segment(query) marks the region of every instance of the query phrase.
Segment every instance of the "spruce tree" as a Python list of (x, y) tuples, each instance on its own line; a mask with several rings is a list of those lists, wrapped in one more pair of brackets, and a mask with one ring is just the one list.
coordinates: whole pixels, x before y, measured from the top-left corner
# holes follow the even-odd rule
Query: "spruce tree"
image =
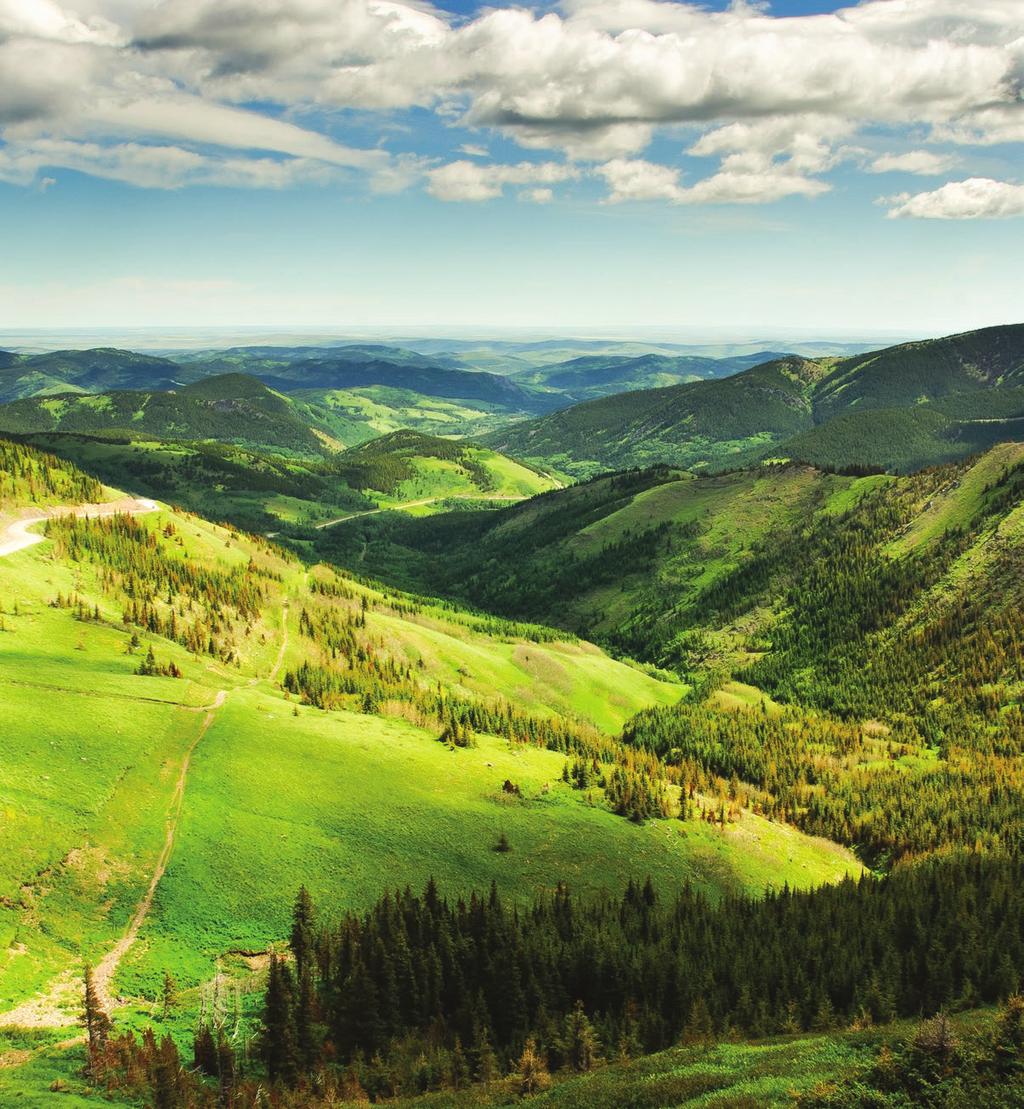
[(294, 1008), (294, 991), (289, 968), (272, 952), (264, 1003), (263, 1026), (260, 1044), (260, 1052), (271, 1082), (293, 1083), (297, 1075), (298, 1053)]

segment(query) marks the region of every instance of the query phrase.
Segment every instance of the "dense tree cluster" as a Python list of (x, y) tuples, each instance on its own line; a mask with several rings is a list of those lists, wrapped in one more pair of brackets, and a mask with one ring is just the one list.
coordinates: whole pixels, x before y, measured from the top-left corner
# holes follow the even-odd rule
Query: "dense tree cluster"
[[(655, 754), (676, 769), (684, 786), (702, 793), (735, 794), (734, 780), (748, 785), (748, 804), (768, 817), (793, 823), (806, 831), (857, 847), (878, 866), (908, 855), (919, 855), (955, 846), (1001, 848), (1014, 853), (1024, 848), (1024, 767), (1019, 756), (949, 745), (940, 752), (925, 746), (915, 721), (901, 718), (890, 728), (848, 722), (798, 709), (726, 712), (700, 705), (685, 705), (641, 711), (625, 727), (622, 740)], [(1003, 735), (1023, 737), (1020, 709), (1007, 711)], [(1024, 753), (1024, 742), (1014, 750)]]
[(417, 1092), (488, 1072), (517, 1070), (527, 1046), (552, 1069), (587, 1069), (602, 1056), (620, 1057), (732, 1031), (754, 1036), (791, 1031), (828, 1029), (999, 1001), (1015, 994), (1024, 968), (1024, 863), (994, 856), (966, 855), (898, 870), (885, 880), (867, 878), (809, 892), (776, 891), (762, 900), (730, 899), (714, 905), (688, 888), (663, 903), (649, 883), (631, 883), (621, 899), (578, 900), (562, 887), (525, 912), (505, 904), (496, 891), (451, 903), (442, 898), (432, 882), (421, 896), (406, 892), (386, 895), (366, 914), (346, 914), (337, 925), (320, 926), (305, 893), (297, 901), (291, 942), (293, 963), (274, 959), (265, 997), (261, 1053), (271, 1077), (288, 1085), (328, 1064), (354, 1068), (362, 1087), (375, 1097)]
[(8, 504), (39, 503), (57, 503), (70, 504), (98, 502), (103, 491), (99, 481), (54, 455), (5, 439), (0, 439), (0, 509)]

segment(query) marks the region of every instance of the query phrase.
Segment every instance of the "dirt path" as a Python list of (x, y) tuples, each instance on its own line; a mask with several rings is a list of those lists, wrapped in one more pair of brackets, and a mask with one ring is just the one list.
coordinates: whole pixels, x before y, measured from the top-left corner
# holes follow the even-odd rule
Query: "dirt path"
[[(497, 501), (516, 503), (527, 498), (517, 494), (451, 494), (440, 496), (413, 501), (362, 511), (337, 518), (315, 525), (315, 530), (322, 530), (351, 520), (385, 512), (404, 510), (408, 508), (424, 506), (450, 500)], [(267, 533), (271, 535), (278, 533)]]
[[(188, 711), (204, 713), (196, 734), (185, 753), (176, 780), (167, 817), (164, 841), (145, 892), (139, 902), (124, 934), (94, 968), (94, 983), (101, 1006), (109, 1012), (118, 1003), (112, 992), (113, 979), (124, 957), (132, 948), (151, 909), (157, 888), (165, 872), (173, 851), (184, 799), (187, 778), (193, 754), (214, 721), (217, 712), (226, 700), (228, 691), (221, 689), (210, 704)], [(75, 1024), (82, 988), (80, 970), (76, 967), (67, 969), (56, 978), (45, 992), (0, 1015), (0, 1026), (17, 1026), (27, 1028), (56, 1028)], [(60, 509), (19, 519), (0, 531), (0, 556), (42, 541), (44, 536), (28, 532), (27, 528), (53, 515), (72, 513), (76, 515), (110, 515), (116, 512), (147, 513), (159, 508), (154, 502), (143, 499), (127, 498), (102, 506), (80, 506), (74, 510)], [(266, 680), (274, 683), (283, 664), (289, 641), (288, 617), (290, 604), (286, 599), (281, 612), (281, 643)], [(256, 684), (260, 679), (254, 677), (249, 684)]]
[(85, 504), (76, 506), (33, 509), (6, 523), (0, 524), (0, 558), (44, 541), (46, 535), (28, 530), (47, 519), (68, 515), (91, 518), (102, 517), (122, 513), (137, 515), (156, 511), (160, 508), (155, 502), (147, 498), (126, 497), (115, 501), (98, 504)]
[(287, 598), (283, 603), (281, 621), (281, 641), (275, 661), (267, 677), (268, 682), (275, 683), (282, 666), (289, 641), (288, 619), (289, 611), (289, 602)]
[[(211, 704), (193, 711), (205, 712), (195, 737), (187, 750), (178, 774), (167, 819), (164, 843), (145, 893), (140, 901), (124, 934), (94, 969), (94, 981), (101, 1004), (108, 1012), (117, 1001), (111, 994), (111, 983), (121, 961), (134, 944), (152, 905), (157, 887), (165, 871), (173, 849), (182, 806), (187, 775), (193, 753), (213, 722), (216, 712), (224, 702), (228, 691), (220, 690)], [(39, 1029), (65, 1027), (76, 1023), (82, 988), (81, 969), (70, 968), (59, 975), (43, 993), (0, 1015), (0, 1025)]]
[(135, 943), (140, 929), (151, 907), (157, 887), (165, 871), (173, 849), (180, 815), (182, 810), (186, 780), (193, 753), (213, 722), (217, 711), (223, 704), (227, 695), (227, 690), (220, 690), (207, 709), (196, 735), (185, 754), (176, 783), (168, 816), (164, 843), (145, 894), (141, 900), (124, 935), (99, 963), (94, 970), (94, 983), (101, 1006), (108, 1012), (113, 1008), (116, 1000), (110, 992), (111, 983), (123, 957)]

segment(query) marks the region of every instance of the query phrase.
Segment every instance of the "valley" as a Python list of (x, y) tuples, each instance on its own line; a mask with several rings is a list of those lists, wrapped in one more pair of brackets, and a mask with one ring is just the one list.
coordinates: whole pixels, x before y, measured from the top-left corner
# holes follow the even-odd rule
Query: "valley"
[[(61, 394), (0, 405), (0, 503), (0, 730), (3, 752), (0, 894), (0, 1096), (24, 1105), (94, 1104), (100, 1074), (125, 1104), (149, 1104), (156, 1058), (219, 1052), (240, 1105), (257, 1105), (263, 1075), (304, 1097), (300, 1070), (339, 1050), (338, 1090), (411, 1104), (506, 1104), (516, 1093), (531, 1036), (542, 1036), (557, 1082), (529, 1092), (541, 1104), (614, 1104), (647, 1075), (661, 1100), (781, 1104), (792, 1089), (810, 1106), (821, 1081), (854, 1091), (887, 1052), (911, 1060), (921, 1029), (911, 1019), (951, 1010), (978, 1051), (973, 1083), (989, 1082), (988, 1054), (1024, 965), (1016, 902), (1024, 821), (1024, 644), (1020, 636), (1024, 447), (1012, 438), (1017, 350), (984, 335), (945, 363), (930, 399), (901, 410), (876, 358), (786, 359), (654, 393), (711, 388), (686, 419), (716, 412), (715, 457), (725, 459), (743, 431), (722, 390), (733, 389), (794, 435), (727, 469), (707, 464), (639, 389), (613, 398), (620, 414), (634, 408), (647, 466), (607, 472), (594, 449), (606, 432), (590, 425), (587, 445), (523, 461), (471, 439), (404, 427), (345, 443), (299, 394), (234, 371), (236, 356), (180, 363), (218, 370), (167, 390)], [(925, 467), (903, 465), (920, 440), (898, 434), (903, 463), (878, 465), (863, 454), (898, 411), (999, 424), (981, 450)], [(591, 1075), (561, 1061), (578, 1002), (603, 1056)], [(789, 455), (784, 446), (824, 433), (861, 454), (842, 466)], [(84, 964), (93, 1005), (114, 1023), (101, 1048), (79, 1033)], [(291, 989), (282, 1036), (306, 1035), (305, 1055), (275, 1055), (272, 996)], [(217, 1073), (208, 1060), (188, 1069), (181, 1095), (200, 1105)], [(889, 363), (907, 399), (921, 390), (917, 351)], [(270, 352), (264, 365), (287, 383), (320, 357), (287, 361)], [(520, 983), (519, 1015), (506, 1022), (500, 965)], [(457, 971), (451, 945), (477, 943), (488, 943)], [(857, 411), (814, 421), (854, 390)], [(481, 1085), (454, 1078), (462, 1066), (495, 1070)], [(943, 938), (900, 921), (933, 918)], [(303, 977), (304, 943), (320, 962)], [(958, 931), (950, 905), (974, 916)], [(661, 433), (680, 445), (663, 458)], [(832, 966), (831, 943), (849, 954)]]

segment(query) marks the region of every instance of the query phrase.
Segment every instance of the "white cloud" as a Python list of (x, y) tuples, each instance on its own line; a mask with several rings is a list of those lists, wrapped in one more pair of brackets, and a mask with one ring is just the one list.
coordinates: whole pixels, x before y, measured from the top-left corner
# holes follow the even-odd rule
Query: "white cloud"
[(552, 189), (548, 187), (539, 187), (521, 191), (517, 196), (521, 201), (539, 204), (546, 204), (552, 202), (554, 198), (554, 193)]
[(547, 184), (562, 182), (579, 174), (573, 167), (557, 163), (535, 163), (523, 162), (516, 165), (488, 164), (460, 160), (427, 171), (428, 192), (436, 198), (447, 201), (487, 201), (501, 196), (506, 185)]
[(939, 175), (947, 172), (959, 164), (960, 159), (954, 155), (942, 154), (921, 150), (915, 150), (899, 154), (884, 154), (874, 159), (868, 167), (871, 172), (876, 173), (899, 172), (925, 176)]
[(598, 173), (604, 177), (609, 187), (608, 203), (628, 201), (665, 200), (677, 203), (681, 203), (685, 193), (679, 182), (679, 170), (641, 160), (614, 159), (598, 168)]
[[(304, 181), (326, 181), (332, 170), (322, 163), (305, 159), (240, 158), (205, 155), (179, 147), (131, 143), (102, 144), (55, 139), (40, 139), (32, 142), (0, 148), (0, 180), (18, 184), (31, 184), (43, 168), (58, 167), (147, 188), (174, 189), (189, 185), (236, 187), (282, 188)], [(53, 183), (52, 176), (42, 179)]]
[[(766, 165), (750, 167), (743, 164), (731, 164), (731, 159), (726, 159), (720, 171), (688, 187), (681, 185), (679, 171), (674, 168), (641, 160), (614, 159), (597, 169), (609, 185), (608, 203), (648, 200), (662, 200), (677, 204), (726, 204), (769, 203), (791, 195), (815, 196), (829, 190), (824, 182), (802, 176), (782, 165)], [(739, 163), (747, 161), (742, 155)]]
[(983, 178), (972, 178), (959, 182), (948, 182), (936, 190), (913, 195), (905, 193), (881, 201), (891, 206), (888, 214), (890, 218), (914, 218), (960, 220), (1024, 216), (1024, 185)]

